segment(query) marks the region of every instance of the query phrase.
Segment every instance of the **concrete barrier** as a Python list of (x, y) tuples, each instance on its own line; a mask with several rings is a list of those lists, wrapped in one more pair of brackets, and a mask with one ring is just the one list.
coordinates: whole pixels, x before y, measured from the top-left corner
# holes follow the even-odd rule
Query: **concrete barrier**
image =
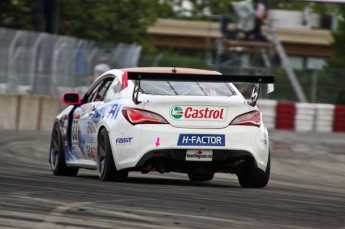
[(18, 95), (2, 94), (0, 94), (0, 128), (3, 129), (17, 129), (17, 125), (18, 121), (17, 119), (18, 101)]
[(295, 125), (295, 118), (296, 108), (295, 103), (283, 102), (279, 102), (277, 103), (276, 112), (276, 129), (293, 130)]
[[(280, 129), (300, 131), (337, 132), (345, 132), (345, 105), (319, 104), (295, 103), (283, 102), (279, 102), (272, 100), (259, 100), (257, 104), (263, 115), (263, 121), (268, 129)], [(22, 95), (0, 94), (0, 129), (27, 130), (36, 130), (51, 131), (55, 117), (67, 106), (62, 103), (60, 98), (32, 95)]]
[(40, 96), (21, 95), (19, 96), (18, 97), (18, 104), (19, 110), (17, 110), (17, 114), (19, 117), (18, 129), (21, 130), (37, 130), (40, 115), (39, 111), (40, 103)]
[(335, 105), (331, 104), (316, 104), (315, 107), (315, 120), (314, 124), (315, 128), (314, 130), (318, 132), (331, 132), (333, 131), (334, 115), (334, 111)]
[(40, 108), (41, 112), (41, 116), (39, 119), (38, 127), (37, 128), (38, 130), (51, 131), (53, 126), (53, 122), (55, 118), (65, 107), (66, 106), (62, 103), (60, 98), (56, 98), (42, 97), (40, 100), (41, 107)]
[(337, 132), (345, 132), (345, 105), (336, 105), (335, 109), (334, 122), (334, 131)]
[(42, 96), (32, 95), (20, 95), (0, 94), (0, 128), (3, 129), (26, 130), (41, 130), (50, 131), (52, 128), (54, 119), (62, 110), (66, 106), (62, 103), (60, 98), (55, 98)]
[(298, 131), (313, 131), (314, 129), (315, 108), (315, 106), (314, 104), (302, 103), (297, 103), (296, 106), (295, 125), (295, 130)]

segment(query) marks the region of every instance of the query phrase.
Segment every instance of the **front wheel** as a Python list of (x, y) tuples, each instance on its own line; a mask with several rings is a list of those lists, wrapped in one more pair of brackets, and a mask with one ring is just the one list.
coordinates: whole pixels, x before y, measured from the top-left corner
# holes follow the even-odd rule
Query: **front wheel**
[(104, 127), (100, 132), (98, 139), (97, 154), (97, 168), (100, 180), (105, 181), (122, 181), (126, 179), (128, 175), (128, 171), (117, 171), (114, 161), (107, 130)]
[(239, 174), (237, 174), (239, 183), (240, 183), (241, 187), (250, 188), (260, 188), (265, 187), (268, 183), (270, 175), (270, 154), (269, 152), (267, 166), (266, 165), (266, 170), (264, 171), (258, 168), (251, 169), (243, 173)]
[(214, 175), (214, 173), (190, 173), (189, 172), (188, 177), (190, 180), (191, 181), (196, 182), (209, 181), (213, 179)]
[(50, 163), (52, 171), (54, 175), (63, 176), (76, 176), (78, 172), (79, 168), (71, 168), (66, 165), (65, 158), (65, 154), (61, 138), (60, 128), (58, 124), (55, 124), (53, 130), (51, 138), (50, 153)]

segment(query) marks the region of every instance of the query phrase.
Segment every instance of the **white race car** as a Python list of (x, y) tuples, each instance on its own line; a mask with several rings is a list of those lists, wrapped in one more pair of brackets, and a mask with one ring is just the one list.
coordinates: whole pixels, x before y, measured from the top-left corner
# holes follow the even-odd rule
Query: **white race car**
[[(213, 179), (215, 173), (236, 173), (241, 187), (263, 187), (267, 185), (270, 174), (270, 156), (268, 132), (262, 121), (262, 114), (256, 105), (260, 83), (267, 83), (269, 91), (273, 91), (274, 76), (265, 76), (221, 75), (219, 72), (184, 68), (153, 68), (134, 68), (110, 70), (97, 79), (82, 97), (77, 93), (65, 93), (62, 97), (63, 102), (69, 106), (56, 117), (53, 128), (49, 156), (49, 161), (53, 174), (75, 176), (80, 168), (95, 169), (102, 181), (121, 181), (127, 178), (129, 171), (138, 171), (142, 173), (157, 171), (161, 173), (172, 172), (186, 173), (191, 181), (207, 181)], [(255, 83), (250, 100), (246, 100), (232, 82), (247, 82)]]

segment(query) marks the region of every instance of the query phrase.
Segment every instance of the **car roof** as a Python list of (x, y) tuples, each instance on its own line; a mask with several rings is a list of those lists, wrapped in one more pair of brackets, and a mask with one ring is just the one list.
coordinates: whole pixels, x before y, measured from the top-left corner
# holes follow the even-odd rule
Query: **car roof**
[[(137, 67), (133, 68), (128, 68), (118, 69), (124, 72), (142, 72), (161, 73), (167, 73), (186, 74), (208, 74), (219, 75), (220, 73), (215, 71), (199, 69), (188, 68), (172, 67)], [(177, 70), (176, 71), (176, 72), (173, 71)]]

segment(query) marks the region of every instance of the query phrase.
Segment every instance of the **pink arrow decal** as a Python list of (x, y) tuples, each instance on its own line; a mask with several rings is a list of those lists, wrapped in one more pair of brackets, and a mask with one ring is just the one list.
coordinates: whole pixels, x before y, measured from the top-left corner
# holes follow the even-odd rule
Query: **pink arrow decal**
[(155, 144), (157, 148), (160, 144), (160, 138), (158, 137), (155, 143)]

